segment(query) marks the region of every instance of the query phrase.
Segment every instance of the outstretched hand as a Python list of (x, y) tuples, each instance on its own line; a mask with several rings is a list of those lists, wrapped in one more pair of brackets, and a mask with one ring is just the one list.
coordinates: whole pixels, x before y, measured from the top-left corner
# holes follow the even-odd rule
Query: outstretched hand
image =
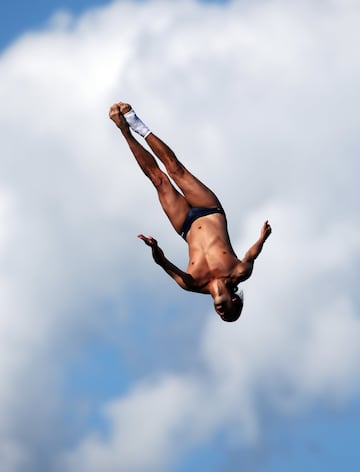
[(261, 237), (263, 240), (264, 241), (269, 237), (272, 231), (272, 229), (268, 221), (269, 220), (266, 220), (263, 225), (261, 231)]
[(142, 234), (139, 234), (138, 237), (140, 239), (148, 246), (152, 247), (153, 248), (157, 247), (157, 241), (151, 236), (147, 236), (147, 237)]

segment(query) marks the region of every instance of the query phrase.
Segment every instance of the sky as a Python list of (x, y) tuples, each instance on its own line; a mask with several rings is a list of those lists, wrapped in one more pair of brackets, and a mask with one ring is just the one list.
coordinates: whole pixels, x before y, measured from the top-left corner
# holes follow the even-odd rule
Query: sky
[[(358, 52), (360, 5), (353, 0), (301, 0), (207, 1), (133, 0), (107, 2), (63, 1), (5, 2), (1, 5), (0, 62), (0, 459), (2, 472), (212, 472), (359, 471), (360, 461), (358, 444), (360, 412), (360, 300), (359, 295), (360, 223), (358, 214), (360, 59)], [(135, 237), (140, 233), (154, 235), (170, 260), (185, 269), (188, 249), (162, 213), (153, 188), (137, 167), (121, 135), (108, 118), (109, 105), (120, 100), (129, 102), (149, 127), (172, 147), (181, 161), (217, 194), (226, 210), (233, 247), (240, 258), (258, 237), (263, 220), (269, 220), (274, 230), (255, 265), (253, 276), (242, 285), (245, 298), (243, 314), (236, 323), (223, 323), (213, 311), (210, 297), (181, 291), (152, 260), (149, 249)]]

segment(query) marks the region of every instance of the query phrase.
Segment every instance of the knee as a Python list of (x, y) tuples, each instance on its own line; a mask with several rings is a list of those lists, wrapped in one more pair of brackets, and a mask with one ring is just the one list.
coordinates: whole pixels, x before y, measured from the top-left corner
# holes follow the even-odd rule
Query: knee
[(165, 187), (168, 182), (168, 179), (164, 172), (163, 173), (160, 169), (154, 172), (153, 172), (148, 175), (151, 181), (155, 188), (159, 191), (161, 191), (161, 189)]
[(167, 170), (170, 177), (174, 180), (181, 177), (185, 174), (186, 170), (184, 166), (177, 160), (174, 162), (172, 162), (170, 166), (168, 166)]

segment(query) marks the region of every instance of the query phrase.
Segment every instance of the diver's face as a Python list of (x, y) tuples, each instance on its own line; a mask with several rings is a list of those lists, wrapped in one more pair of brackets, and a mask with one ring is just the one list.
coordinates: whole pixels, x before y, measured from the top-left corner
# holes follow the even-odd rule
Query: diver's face
[(221, 297), (217, 297), (214, 301), (214, 307), (217, 314), (222, 317), (230, 316), (237, 312), (238, 312), (241, 302), (241, 301), (238, 295), (228, 294)]
[(223, 303), (214, 303), (214, 307), (217, 314), (221, 316), (221, 317), (224, 316), (225, 312), (225, 304)]

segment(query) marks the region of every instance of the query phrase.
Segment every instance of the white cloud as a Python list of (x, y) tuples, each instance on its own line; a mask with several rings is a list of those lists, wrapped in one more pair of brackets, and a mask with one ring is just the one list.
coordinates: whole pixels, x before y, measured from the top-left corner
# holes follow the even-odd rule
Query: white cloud
[[(106, 415), (115, 428), (109, 442), (98, 435), (90, 436), (81, 447), (81, 454), (62, 463), (59, 470), (65, 470), (68, 466), (71, 470), (82, 469), (89, 471), (96, 471), (101, 466), (103, 471), (118, 470), (145, 470), (149, 471), (163, 469), (169, 459), (179, 448), (178, 444), (179, 440), (187, 442), (185, 426), (191, 419), (192, 406), (197, 397), (191, 382), (173, 377), (158, 380), (155, 384), (137, 387), (130, 397), (114, 402), (106, 407)], [(154, 422), (147, 420), (153, 415)]]
[[(54, 448), (46, 468), (60, 463), (62, 470), (124, 470), (165, 470), (178, 457), (226, 429), (230, 443), (242, 438), (254, 443), (261, 434), (261, 420), (256, 401), (259, 391), (276, 414), (295, 414), (314, 401), (345, 401), (360, 390), (357, 381), (360, 338), (354, 278), (359, 257), (359, 227), (357, 201), (358, 150), (357, 111), (360, 62), (357, 54), (359, 7), (353, 2), (289, 3), (275, 1), (255, 3), (231, 2), (225, 7), (211, 7), (192, 2), (119, 2), (76, 19), (62, 13), (55, 16), (47, 31), (22, 37), (0, 57), (1, 140), (0, 253), (1, 262), (0, 375), (4, 379), (0, 391), (0, 455), (6, 454), (8, 471), (40, 470), (36, 451)], [(257, 263), (253, 278), (245, 286), (246, 307), (242, 320), (233, 325), (220, 324), (215, 315), (202, 323), (192, 370), (184, 372), (151, 373), (125, 395), (103, 406), (110, 430), (103, 438), (97, 431), (85, 434), (71, 451), (61, 450), (66, 431), (54, 433), (49, 420), (61, 414), (61, 383), (67, 356), (98, 330), (105, 337), (111, 330), (111, 321), (97, 307), (100, 300), (113, 299), (119, 320), (132, 315), (130, 299), (125, 294), (139, 282), (151, 286), (163, 280), (145, 248), (134, 238), (138, 232), (153, 233), (180, 265), (186, 249), (161, 213), (152, 188), (140, 173), (106, 114), (109, 104), (118, 99), (130, 100), (156, 133), (168, 140), (181, 159), (219, 194), (228, 213), (230, 228), (240, 256), (254, 240), (264, 219), (269, 218), (275, 230)], [(18, 426), (28, 419), (25, 432)], [(26, 398), (18, 393), (28, 389)]]

